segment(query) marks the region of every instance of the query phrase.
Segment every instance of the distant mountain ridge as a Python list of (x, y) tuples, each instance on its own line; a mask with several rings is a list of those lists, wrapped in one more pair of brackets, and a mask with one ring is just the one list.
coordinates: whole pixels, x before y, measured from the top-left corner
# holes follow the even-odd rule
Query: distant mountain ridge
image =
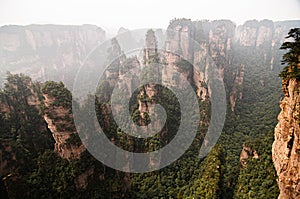
[(2, 79), (7, 70), (13, 73), (23, 73), (31, 76), (36, 80), (44, 81), (50, 79), (58, 81), (62, 79), (70, 88), (72, 85), (72, 79), (74, 79), (75, 75), (74, 73), (83, 62), (88, 53), (97, 45), (103, 42), (106, 38), (104, 30), (96, 26), (92, 25), (73, 26), (65, 25), (36, 25), (20, 26), (11, 25), (0, 27), (0, 57), (1, 61), (0, 66), (0, 74)]
[[(63, 81), (69, 89), (72, 88), (73, 80), (78, 69), (83, 63), (85, 58), (92, 49), (103, 42), (107, 39), (105, 32), (102, 28), (94, 25), (83, 25), (79, 26), (71, 25), (50, 25), (29, 25), (25, 26), (9, 25), (0, 27), (0, 83), (2, 84), (7, 71), (14, 73), (23, 73), (30, 76), (36, 80), (44, 81), (48, 80)], [(228, 20), (222, 20), (230, 22), (235, 27), (233, 31), (232, 39), (234, 39), (233, 43), (243, 46), (254, 46), (258, 47), (265, 42), (272, 42), (272, 47), (277, 43), (281, 43), (288, 29), (297, 25), (300, 21), (285, 21), (275, 22), (268, 20), (258, 21), (254, 20), (245, 22), (245, 24), (237, 27), (234, 23)], [(210, 27), (206, 27), (203, 31), (209, 31)], [(207, 20), (199, 21), (205, 24)], [(123, 32), (127, 29), (121, 28)], [(215, 23), (215, 20), (210, 23)], [(129, 41), (134, 43), (134, 40)]]

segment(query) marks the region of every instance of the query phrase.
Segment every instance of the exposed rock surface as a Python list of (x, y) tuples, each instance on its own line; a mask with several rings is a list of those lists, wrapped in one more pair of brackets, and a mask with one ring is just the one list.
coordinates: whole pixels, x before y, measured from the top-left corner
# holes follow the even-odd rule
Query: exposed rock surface
[(245, 46), (260, 47), (263, 43), (272, 41), (273, 35), (274, 25), (272, 21), (268, 20), (264, 20), (259, 22), (255, 20), (252, 21), (248, 21), (242, 26), (238, 27), (237, 32), (237, 36), (236, 38), (238, 42), (241, 46)]
[[(10, 91), (9, 95), (1, 94), (0, 99), (0, 114), (7, 115), (7, 117), (15, 118), (19, 122), (28, 123), (29, 125), (33, 122), (31, 118), (35, 118), (34, 124), (40, 135), (38, 136), (44, 136), (49, 139), (49, 136), (54, 138), (54, 149), (61, 157), (69, 159), (72, 158), (79, 158), (81, 153), (86, 149), (81, 145), (77, 146), (74, 144), (70, 144), (68, 140), (72, 134), (77, 135), (76, 129), (74, 125), (71, 108), (55, 105), (56, 98), (48, 94), (41, 92), (40, 85), (32, 82), (30, 78), (25, 76), (11, 75), (9, 77), (11, 82), (7, 83), (5, 89)], [(21, 137), (25, 136), (33, 142), (32, 144), (37, 151), (42, 150), (42, 144), (26, 135), (20, 135)], [(15, 129), (17, 134), (21, 127), (21, 126)], [(24, 132), (32, 136), (33, 132)], [(33, 126), (27, 129), (34, 129)], [(64, 96), (60, 97), (64, 99)]]
[(252, 147), (246, 146), (244, 143), (243, 148), (240, 155), (240, 162), (243, 167), (245, 167), (247, 163), (247, 159), (250, 158), (255, 158), (255, 159), (259, 158), (259, 156), (256, 150), (251, 148)]
[(2, 77), (7, 70), (13, 73), (23, 73), (30, 76), (34, 79), (43, 81), (48, 80), (63, 81), (70, 89), (72, 85), (76, 70), (81, 66), (85, 58), (91, 50), (105, 40), (105, 32), (99, 27), (92, 25), (73, 26), (55, 25), (39, 25), (19, 26), (12, 25), (0, 27), (0, 73)]
[(233, 56), (232, 55), (232, 48), (234, 40), (235, 25), (230, 21), (226, 20), (214, 21), (198, 21), (192, 22), (191, 20), (183, 19), (171, 21), (167, 31), (166, 40), (166, 46), (165, 59), (170, 69), (163, 70), (163, 79), (168, 80), (167, 83), (172, 85), (181, 86), (180, 82), (176, 82), (172, 70), (179, 70), (187, 79), (191, 85), (195, 85), (196, 91), (199, 97), (204, 101), (211, 93), (211, 89), (208, 83), (213, 78), (223, 81), (224, 79), (224, 72), (229, 68), (232, 63)]
[(55, 141), (54, 151), (58, 153), (62, 158), (71, 159), (79, 159), (82, 152), (85, 151), (85, 147), (81, 144), (78, 146), (68, 142), (68, 141), (72, 135), (78, 136), (74, 125), (72, 112), (68, 109), (61, 106), (57, 107), (53, 107), (53, 103), (56, 99), (46, 94), (43, 94), (44, 98), (44, 102), (46, 109), (44, 116), (44, 118), (50, 130)]
[(181, 20), (175, 20), (171, 22), (167, 30), (166, 39), (166, 45), (164, 55), (166, 66), (163, 67), (162, 72), (162, 79), (165, 84), (171, 86), (180, 87), (183, 85), (180, 81), (180, 79), (178, 76), (178, 71), (188, 80), (190, 84), (194, 84), (193, 75), (193, 67), (190, 65), (193, 64), (194, 54), (194, 43), (195, 27), (191, 20), (183, 19)]
[(237, 100), (242, 100), (243, 95), (242, 88), (244, 80), (244, 73), (245, 65), (243, 64), (240, 65), (242, 66), (237, 68), (235, 73), (234, 74), (234, 78), (235, 76), (234, 82), (230, 95), (229, 99), (230, 101), (231, 110), (233, 113), (236, 105)]
[(279, 199), (293, 199), (300, 198), (300, 125), (299, 127), (300, 119), (300, 86), (299, 82), (295, 79), (291, 79), (287, 81), (283, 81), (283, 87), (284, 97), (280, 104), (281, 111), (278, 117), (278, 123), (275, 129), (275, 140), (273, 144), (272, 152), (272, 156), (275, 167), (277, 172), (278, 178), (278, 183), (280, 191)]
[[(126, 58), (117, 40), (112, 40), (109, 52), (111, 56), (107, 64), (112, 65), (105, 71), (104, 86), (111, 90), (116, 87), (118, 78), (126, 83), (119, 90), (126, 90), (132, 93), (133, 85), (139, 85), (135, 78), (130, 78), (126, 72), (132, 68), (147, 67), (167, 83), (172, 86), (181, 86), (174, 71), (179, 71), (194, 87), (198, 96), (205, 101), (210, 95), (210, 87), (205, 83), (210, 80), (208, 75), (213, 66), (209, 59), (215, 63), (216, 78), (223, 81), (230, 76), (233, 86), (225, 85), (231, 108), (233, 113), (237, 102), (243, 98), (243, 86), (246, 66), (242, 64), (234, 65), (236, 47), (255, 48), (277, 49), (288, 29), (294, 25), (267, 21), (259, 22), (253, 21), (237, 28), (234, 23), (225, 20), (212, 22), (206, 21), (194, 22), (185, 19), (172, 21), (168, 29), (172, 30), (166, 34), (166, 51), (162, 55), (157, 49), (157, 43), (153, 30), (146, 38), (146, 46), (143, 52), (143, 59), (140, 63), (137, 57)], [(95, 26), (72, 27), (66, 26), (28, 26), (24, 27), (12, 26), (0, 28), (0, 67), (6, 65), (13, 68), (13, 72), (24, 72), (36, 78), (44, 77), (63, 81), (69, 85), (76, 69), (80, 65), (91, 48), (104, 39), (104, 32)], [(280, 121), (276, 129), (276, 138), (273, 158), (279, 177), (279, 185), (282, 190), (281, 198), (297, 198), (299, 191), (299, 121), (298, 111), (300, 105), (298, 83), (292, 79), (284, 88), (285, 92), (285, 97), (281, 104), (282, 112), (279, 117)], [(78, 158), (85, 149), (82, 145), (70, 144), (70, 138), (76, 134), (70, 109), (62, 106), (52, 106), (56, 99), (44, 93), (44, 104), (47, 109), (44, 116), (48, 129), (44, 123), (43, 130), (50, 130), (55, 141), (55, 151), (62, 157), (68, 159)], [(151, 112), (157, 92), (155, 85), (149, 84), (142, 87), (138, 101), (138, 110), (142, 119), (147, 119), (145, 112)], [(76, 186), (83, 189), (87, 187), (90, 176), (97, 172), (91, 166), (76, 178)], [(29, 87), (30, 95), (26, 95), (24, 102), (38, 110), (41, 103), (38, 94)], [(249, 157), (258, 158), (256, 151), (245, 146), (239, 158), (244, 166)], [(266, 52), (261, 54), (272, 71), (274, 66), (278, 65), (272, 50), (269, 56)], [(13, 105), (0, 103), (1, 112), (6, 113), (13, 110)], [(155, 65), (150, 64), (156, 61), (163, 62), (168, 66), (161, 70), (155, 70)], [(9, 158), (14, 161), (16, 156), (7, 145), (1, 144), (5, 151), (9, 153)], [(130, 174), (126, 174), (123, 180), (127, 190), (130, 186)], [(149, 160), (151, 163), (160, 165), (160, 161)], [(198, 65), (200, 70), (195, 70), (191, 65)], [(7, 167), (8, 163), (3, 161), (3, 167)], [(54, 76), (62, 71), (62, 76)], [(154, 100), (151, 103), (143, 99)], [(156, 126), (163, 126), (157, 122)], [(104, 98), (109, 98), (109, 93)], [(104, 112), (109, 112), (107, 107)], [(100, 180), (105, 179), (100, 175)], [(261, 80), (262, 86), (265, 81)], [(194, 41), (198, 43), (196, 47)]]

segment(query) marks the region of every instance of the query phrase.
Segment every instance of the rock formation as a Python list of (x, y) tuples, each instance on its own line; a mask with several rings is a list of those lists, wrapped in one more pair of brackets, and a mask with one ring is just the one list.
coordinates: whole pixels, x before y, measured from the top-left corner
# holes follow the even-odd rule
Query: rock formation
[(251, 147), (247, 146), (244, 143), (243, 148), (240, 155), (240, 162), (243, 168), (244, 167), (245, 167), (247, 163), (247, 159), (250, 158), (255, 158), (255, 159), (259, 158), (259, 156), (256, 150), (254, 148), (254, 151)]
[[(110, 96), (113, 89), (131, 93), (135, 92), (135, 100), (133, 117), (138, 115), (142, 125), (147, 125), (149, 113), (153, 110), (153, 104), (159, 100), (159, 89), (153, 84), (141, 84), (138, 79), (138, 74), (134, 69), (149, 69), (147, 75), (156, 74), (159, 79), (170, 86), (182, 86), (176, 71), (182, 74), (193, 87), (195, 92), (203, 102), (207, 102), (202, 108), (209, 104), (209, 98), (211, 93), (209, 72), (214, 68), (217, 80), (224, 81), (230, 109), (233, 113), (245, 95), (243, 88), (246, 77), (250, 75), (251, 70), (250, 66), (243, 63), (245, 55), (237, 54), (241, 48), (243, 52), (259, 52), (254, 61), (263, 58), (264, 64), (259, 63), (258, 67), (265, 68), (269, 70), (278, 70), (279, 63), (278, 48), (282, 41), (283, 36), (290, 27), (294, 26), (293, 22), (250, 21), (236, 28), (234, 23), (226, 20), (216, 21), (193, 21), (185, 19), (171, 21), (166, 34), (165, 51), (157, 48), (159, 44), (155, 37), (156, 31), (148, 31), (146, 38), (146, 43), (141, 54), (143, 58), (135, 56), (126, 57), (116, 39), (112, 39), (111, 44), (108, 50), (107, 69), (104, 73), (100, 88), (106, 92), (101, 93), (98, 101), (97, 108), (101, 108), (100, 116), (108, 129), (107, 137), (116, 145), (130, 151), (141, 152), (148, 150), (154, 150), (169, 142), (172, 137), (166, 133), (174, 123), (168, 126), (146, 145), (139, 146), (134, 144), (135, 140), (122, 133), (108, 115), (111, 111), (109, 104)], [(70, 87), (78, 66), (82, 64), (85, 57), (92, 48), (104, 39), (104, 32), (96, 26), (51, 26), (7, 26), (0, 28), (0, 67), (6, 65), (13, 72), (23, 72), (31, 75), (36, 79), (44, 79), (60, 80)], [(0, 124), (3, 125), (7, 118), (16, 116), (15, 121), (23, 121), (22, 125), (26, 125), (27, 118), (31, 117), (28, 110), (37, 112), (41, 111), (37, 121), (39, 132), (19, 134), (19, 126), (8, 128), (12, 133), (11, 137), (17, 142), (23, 137), (39, 151), (42, 145), (33, 135), (49, 137), (54, 137), (51, 147), (43, 147), (54, 151), (61, 157), (70, 161), (80, 158), (85, 150), (78, 137), (73, 121), (71, 110), (71, 93), (60, 83), (47, 82), (41, 85), (30, 82), (20, 89), (14, 84), (9, 85), (10, 95), (0, 93)], [(295, 198), (299, 197), (299, 141), (299, 83), (294, 79), (284, 83), (285, 98), (281, 102), (282, 111), (279, 117), (279, 123), (276, 129), (276, 138), (273, 150), (273, 157), (279, 177), (278, 181), (281, 191), (281, 198)], [(105, 165), (102, 173), (93, 166), (89, 166), (86, 170), (80, 172), (76, 178), (76, 187), (84, 189), (89, 186), (90, 176), (96, 176), (100, 181), (104, 181)], [(10, 163), (16, 161), (16, 154), (8, 141), (0, 144), (1, 152), (5, 153), (7, 160), (1, 166), (7, 176)], [(255, 149), (244, 146), (240, 158), (244, 167), (251, 157), (260, 159)], [(131, 177), (128, 173), (121, 177), (126, 185), (123, 189), (129, 189)], [(210, 119), (203, 117), (199, 124), (203, 132)], [(156, 161), (150, 159), (149, 161), (154, 166), (160, 165), (160, 160)], [(156, 67), (155, 62), (164, 65), (161, 71)], [(262, 77), (256, 83), (263, 85), (266, 83)], [(18, 105), (19, 109), (14, 109), (17, 100), (21, 101)], [(121, 79), (124, 83), (120, 88), (117, 84)], [(134, 38), (128, 31), (124, 36)], [(158, 122), (156, 130), (163, 125)], [(49, 90), (45, 89), (46, 84), (50, 85)], [(136, 92), (132, 89), (140, 85)], [(21, 89), (26, 91), (16, 95)], [(244, 57), (239, 60), (239, 55)], [(6, 133), (6, 129), (0, 131)], [(173, 100), (170, 105), (174, 106)], [(205, 109), (202, 113), (206, 114)], [(42, 86), (42, 92), (39, 91)], [(22, 104), (26, 105), (25, 109)]]
[(30, 76), (35, 80), (47, 81), (45, 80), (63, 81), (69, 89), (72, 86), (77, 69), (83, 64), (84, 60), (90, 51), (105, 40), (105, 32), (99, 27), (92, 25), (73, 26), (55, 25), (39, 25), (19, 26), (11, 25), (0, 27), (0, 75), (5, 77), (5, 72), (9, 71), (13, 73), (22, 73)]
[[(272, 70), (279, 65), (279, 58), (280, 53), (278, 49), (285, 35), (291, 27), (295, 27), (299, 22), (295, 21), (273, 22), (269, 20), (257, 21), (253, 20), (247, 22), (243, 25), (237, 26), (232, 22), (227, 20), (209, 21), (193, 21), (186, 19), (176, 19), (171, 21), (166, 34), (166, 41), (163, 45), (160, 39), (158, 42), (159, 46), (165, 46), (166, 54), (164, 55), (166, 63), (172, 68), (177, 69), (176, 63), (180, 61), (179, 56), (195, 66), (198, 66), (199, 70), (191, 70), (185, 71), (184, 75), (187, 76), (190, 82), (196, 85), (197, 89), (197, 94), (204, 100), (209, 94), (209, 89), (205, 83), (209, 82), (207, 73), (212, 66), (206, 61), (208, 57), (212, 58), (217, 67), (220, 78), (225, 80), (231, 109), (233, 112), (238, 101), (242, 99), (243, 93), (243, 75), (247, 71), (243, 63), (236, 64), (236, 51), (240, 48), (258, 49), (262, 51), (260, 54), (265, 60), (265, 66), (267, 66)], [(16, 73), (24, 73), (30, 76), (35, 80), (46, 80), (63, 81), (67, 88), (71, 88), (78, 68), (83, 64), (85, 58), (92, 49), (105, 40), (105, 33), (101, 28), (92, 25), (74, 26), (40, 25), (32, 25), (28, 26), (4, 26), (0, 28), (0, 73), (1, 77), (7, 70)], [(120, 39), (124, 37), (126, 41), (122, 47), (125, 52), (127, 48), (135, 47), (141, 41), (134, 41), (135, 35), (131, 35), (129, 31), (124, 29), (125, 34), (121, 35)], [(164, 79), (172, 85), (176, 78), (171, 74), (171, 70), (162, 70), (162, 77)], [(161, 32), (156, 31), (156, 33), (163, 37)], [(195, 46), (193, 41), (196, 41), (199, 45)], [(166, 53), (168, 52), (175, 52), (175, 54)]]
[(298, 80), (294, 79), (291, 79), (283, 81), (283, 87), (284, 97), (280, 103), (281, 112), (278, 116), (278, 123), (275, 129), (275, 139), (272, 150), (273, 155), (272, 156), (275, 167), (277, 172), (278, 178), (278, 183), (280, 191), (279, 199), (292, 199), (300, 198), (300, 125), (299, 127), (300, 119), (300, 84)]
[(70, 91), (66, 88), (62, 82), (47, 81), (41, 85), (41, 93), (42, 97), (41, 102), (40, 111), (50, 130), (55, 141), (54, 150), (57, 154), (63, 158), (70, 159), (79, 159), (81, 154), (85, 149), (77, 133), (77, 130), (75, 126), (72, 110), (72, 95)]

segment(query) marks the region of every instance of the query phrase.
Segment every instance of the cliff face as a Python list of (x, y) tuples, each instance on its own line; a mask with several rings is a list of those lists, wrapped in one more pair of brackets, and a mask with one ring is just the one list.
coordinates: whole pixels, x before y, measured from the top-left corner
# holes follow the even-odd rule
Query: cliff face
[(259, 22), (255, 20), (251, 21), (247, 21), (243, 26), (238, 27), (236, 34), (237, 36), (236, 38), (238, 43), (242, 46), (247, 46), (258, 47), (262, 45), (263, 43), (272, 41), (274, 29), (274, 25), (272, 21), (268, 20), (261, 21)]
[(251, 20), (240, 26), (238, 26), (235, 32), (235, 42), (237, 46), (244, 47), (252, 48), (261, 51), (261, 56), (263, 56), (265, 63), (272, 71), (274, 66), (278, 65), (281, 54), (278, 50), (280, 46), (284, 41), (284, 38), (291, 27), (298, 27), (299, 21), (290, 21), (274, 22), (270, 20), (265, 20), (259, 21), (255, 20)]
[[(144, 55), (143, 54), (143, 59), (145, 70), (152, 76), (154, 76), (150, 78), (154, 78), (159, 81), (161, 77), (161, 75), (160, 68), (155, 65), (159, 62), (159, 58), (157, 46), (157, 42), (155, 34), (153, 30), (149, 30), (147, 33), (145, 41), (145, 47), (143, 51)], [(157, 89), (155, 88), (155, 84), (150, 83), (150, 84), (146, 83), (148, 84), (142, 86), (142, 89), (140, 89), (139, 98), (138, 100), (139, 108), (140, 115), (142, 120), (144, 120), (146, 115), (144, 114), (145, 112), (150, 113), (153, 109), (153, 103), (152, 103), (148, 100), (144, 100), (142, 99), (148, 98), (152, 99), (156, 96), (157, 98)], [(140, 122), (144, 125), (145, 121)]]
[[(3, 137), (8, 139), (2, 143), (4, 143), (12, 139), (20, 139), (21, 137), (28, 142), (27, 146), (33, 148), (32, 151), (36, 152), (40, 151), (49, 146), (48, 144), (43, 141), (36, 141), (42, 138), (48, 141), (51, 137), (49, 130), (45, 124), (45, 122), (39, 114), (41, 101), (40, 96), (39, 85), (32, 82), (30, 78), (22, 75), (13, 75), (9, 74), (7, 78), (7, 82), (5, 85), (3, 90), (0, 90), (0, 114), (1, 132)], [(38, 132), (38, 136), (34, 134)]]
[[(231, 51), (232, 49), (235, 26), (231, 21), (215, 21), (211, 22), (207, 21), (198, 21), (194, 22), (186, 19), (172, 20), (167, 30), (165, 59), (169, 67), (175, 70), (179, 70), (196, 89), (198, 96), (205, 100), (209, 95), (210, 90), (209, 85), (206, 85), (210, 78), (208, 74), (212, 70), (216, 70), (214, 74), (218, 77), (214, 77), (223, 80), (224, 76), (224, 70), (229, 67), (232, 59)], [(163, 79), (169, 80), (168, 83), (175, 86), (175, 82), (171, 83), (177, 78), (173, 78), (174, 74), (169, 70), (163, 70)], [(215, 68), (211, 65), (215, 63)], [(192, 67), (193, 64), (196, 67)]]
[(167, 85), (179, 87), (184, 84), (179, 83), (180, 79), (176, 73), (179, 72), (188, 80), (190, 84), (194, 84), (193, 77), (193, 69), (189, 64), (193, 64), (194, 52), (193, 42), (195, 33), (195, 28), (191, 21), (186, 19), (182, 19), (180, 20), (176, 20), (172, 21), (168, 27), (166, 34), (165, 48), (164, 57), (166, 65), (162, 69), (162, 78), (163, 82)]
[[(283, 22), (273, 22), (269, 20), (257, 21), (255, 20), (247, 22), (243, 25), (236, 27), (234, 23), (228, 20), (210, 21), (192, 21), (185, 19), (172, 20), (166, 32), (166, 51), (164, 56), (169, 67), (175, 70), (178, 69), (178, 63), (184, 58), (196, 67), (182, 72), (192, 84), (196, 85), (197, 93), (203, 100), (209, 95), (210, 91), (209, 85), (205, 85), (209, 80), (209, 71), (213, 69), (212, 64), (216, 65), (214, 75), (219, 79), (224, 81), (228, 96), (228, 100), (230, 104), (231, 111), (234, 112), (237, 102), (243, 100), (243, 87), (245, 74), (252, 70), (245, 61), (245, 64), (242, 57), (247, 55), (238, 53), (246, 51), (252, 56), (251, 51), (260, 52), (254, 56), (259, 56), (258, 60), (263, 60), (259, 67), (263, 70), (267, 68), (270, 70), (279, 70), (281, 54), (278, 49), (283, 41), (285, 35), (291, 27), (295, 26), (296, 22), (289, 21)], [(169, 85), (175, 85), (172, 70), (163, 70), (162, 75)], [(261, 76), (261, 84), (264, 84), (264, 80)], [(214, 63), (208, 61), (210, 58)]]
[[(68, 159), (79, 159), (82, 152), (85, 151), (85, 147), (79, 143), (71, 143), (70, 139), (73, 136), (78, 136), (73, 122), (73, 116), (69, 109), (65, 108), (61, 106), (53, 106), (55, 98), (46, 94), (43, 94), (45, 107), (47, 110), (45, 111), (44, 118), (48, 126), (49, 130), (50, 130), (55, 141), (54, 150), (60, 157)], [(75, 137), (72, 139), (76, 139)]]
[(280, 191), (279, 199), (300, 198), (300, 128), (299, 124), (300, 120), (300, 83), (295, 79), (291, 79), (289, 80), (283, 81), (283, 87), (284, 97), (280, 104), (281, 111), (278, 117), (278, 123), (275, 129), (275, 139), (272, 150), (273, 155), (272, 156), (275, 167), (277, 172), (278, 178), (278, 183)]
[[(204, 21), (201, 26), (197, 28), (197, 33), (200, 37), (196, 37), (196, 41), (200, 43), (203, 49), (195, 49), (195, 54), (194, 65), (201, 63), (206, 63), (201, 65), (200, 77), (204, 77), (200, 82), (201, 84), (209, 82), (212, 77), (225, 82), (225, 73), (228, 73), (229, 68), (232, 67), (233, 54), (234, 40), (234, 31), (236, 27), (233, 22), (226, 20), (222, 20), (218, 21), (211, 21), (213, 22)], [(208, 75), (209, 71), (211, 71), (214, 70), (213, 77)], [(212, 59), (213, 63), (206, 61), (208, 57)], [(208, 86), (208, 92), (210, 96), (211, 90), (209, 84)], [(236, 74), (230, 74), (233, 76)], [(194, 79), (196, 78), (194, 75)], [(213, 68), (212, 63), (214, 66)]]
[[(77, 134), (73, 121), (73, 117), (70, 106), (71, 102), (71, 94), (66, 88), (62, 88), (63, 84), (55, 83), (52, 84), (62, 86), (57, 88), (52, 87), (53, 91), (48, 93), (44, 85), (40, 85), (32, 82), (30, 78), (25, 76), (12, 75), (8, 77), (8, 82), (4, 88), (5, 92), (0, 94), (0, 121), (4, 123), (0, 126), (5, 134), (8, 128), (16, 129), (13, 137), (23, 137), (29, 142), (28, 146), (34, 148), (37, 153), (51, 143), (46, 143), (53, 137), (55, 142), (54, 145), (54, 151), (58, 153), (61, 157), (69, 159), (74, 158), (79, 158), (81, 153), (86, 149), (79, 142), (75, 142)], [(53, 96), (53, 94), (58, 92), (61, 96), (59, 101), (57, 96)], [(36, 130), (40, 133), (38, 136), (31, 132)], [(13, 153), (12, 147), (4, 147), (11, 151)], [(46, 140), (42, 142), (40, 141), (41, 137)], [(64, 93), (58, 90), (59, 88), (66, 93)], [(7, 135), (8, 139), (11, 136)], [(37, 136), (33, 138), (30, 136)]]
[(93, 48), (105, 40), (105, 32), (100, 28), (93, 25), (73, 26), (51, 25), (31, 25), (27, 26), (4, 26), (0, 28), (0, 75), (5, 77), (5, 72), (9, 71), (13, 73), (23, 73), (30, 76), (34, 79), (43, 81), (48, 80), (63, 81), (70, 88), (72, 85), (76, 70), (83, 63), (84, 59)]
[[(237, 29), (231, 21), (210, 21), (193, 22), (189, 20), (174, 20), (169, 27), (170, 32), (166, 33), (166, 52), (158, 51), (154, 33), (150, 32), (146, 39), (146, 44), (142, 54), (143, 58), (132, 57), (127, 59), (116, 39), (111, 41), (111, 48), (107, 50), (112, 57), (106, 63), (110, 65), (105, 72), (102, 86), (107, 93), (102, 93), (104, 98), (103, 103), (109, 102), (110, 94), (114, 88), (131, 92), (134, 87), (140, 83), (134, 70), (130, 71), (134, 77), (130, 77), (125, 73), (134, 68), (148, 68), (148, 76), (154, 73), (166, 83), (172, 86), (181, 86), (175, 71), (180, 72), (191, 84), (202, 101), (208, 102), (210, 87), (205, 83), (210, 80), (208, 74), (213, 67), (208, 60), (212, 59), (216, 67), (216, 78), (224, 81), (231, 108), (234, 113), (237, 102), (250, 93), (244, 91), (243, 87), (250, 75), (252, 62), (244, 63), (246, 59), (240, 61), (238, 51), (242, 49), (242, 53), (249, 52), (259, 52), (259, 56), (252, 55), (254, 62), (262, 57), (266, 65), (258, 63), (258, 67), (264, 67), (273, 70), (277, 60), (276, 50), (283, 36), (290, 25), (270, 22), (265, 23), (259, 22), (247, 23)], [(12, 117), (11, 121), (23, 121), (22, 125), (10, 126), (13, 134), (8, 138), (18, 142), (25, 136), (27, 141), (38, 149), (40, 148), (40, 140), (30, 135), (53, 137), (55, 142), (48, 148), (53, 150), (64, 159), (76, 159), (83, 155), (85, 150), (78, 139), (71, 111), (71, 94), (64, 87), (62, 83), (44, 83), (41, 94), (30, 80), (25, 89), (16, 84), (10, 84), (8, 95), (15, 97), (10, 99), (0, 92), (1, 101), (0, 106), (0, 126), (7, 124), (7, 118)], [(4, 59), (0, 59), (1, 63), (7, 63), (16, 56), (20, 59), (20, 67), (31, 63), (25, 52), (29, 49), (38, 55), (42, 68), (50, 62), (46, 59), (51, 58), (55, 59), (60, 56), (54, 52), (70, 53), (70, 56), (64, 55), (62, 60), (55, 61), (55, 70), (59, 71), (70, 72), (66, 68), (76, 71), (76, 66), (88, 51), (83, 44), (92, 46), (99, 36), (93, 33), (81, 33), (87, 37), (79, 37), (75, 30), (72, 34), (66, 30), (62, 36), (59, 30), (53, 30), (53, 35), (44, 30), (38, 33), (26, 29), (24, 35), (15, 35), (14, 30), (1, 36), (1, 42)], [(280, 121), (276, 130), (276, 140), (274, 144), (274, 160), (279, 177), (279, 182), (282, 192), (281, 198), (297, 198), (299, 190), (299, 132), (298, 101), (299, 90), (297, 81), (291, 80), (284, 85), (285, 97), (281, 104), (282, 112), (279, 117)], [(139, 116), (142, 125), (147, 125), (149, 113), (154, 109), (153, 104), (158, 102), (161, 92), (160, 88), (152, 84), (147, 84), (140, 87), (133, 96), (137, 106), (131, 107), (136, 111), (131, 117)], [(103, 175), (110, 170), (103, 166), (103, 172), (92, 165), (79, 172), (76, 178), (76, 187), (84, 189), (95, 185), (93, 176), (101, 181), (111, 180), (111, 175)], [(137, 141), (125, 135), (119, 135), (118, 139), (114, 139), (115, 132), (120, 134), (119, 129), (105, 116), (111, 112), (109, 104), (100, 104), (103, 109), (99, 117), (104, 118), (105, 126), (109, 128), (107, 136), (119, 147)], [(124, 148), (126, 150), (141, 152), (148, 150), (154, 150), (169, 142), (171, 137), (165, 132), (176, 124), (169, 121), (164, 129), (153, 140), (149, 140), (149, 145)], [(259, 166), (268, 163), (261, 152), (255, 147), (244, 145), (240, 158), (244, 170), (254, 159), (263, 163)], [(9, 169), (18, 167), (11, 166), (18, 158), (13, 145), (9, 142), (3, 142), (0, 146), (1, 151), (6, 158), (1, 167), (7, 176)], [(25, 134), (20, 134), (19, 126), (28, 124), (28, 117), (34, 125), (38, 120), (40, 125), (39, 131), (33, 133), (29, 131)], [(126, 190), (130, 188), (131, 175), (127, 173), (122, 176)], [(28, 106), (32, 110), (43, 112), (38, 119), (30, 117)], [(162, 62), (168, 66), (159, 71), (154, 69), (156, 61)], [(175, 101), (168, 101), (173, 118), (179, 114), (173, 113)], [(69, 45), (73, 44), (73, 40), (80, 40), (74, 52)], [(257, 82), (263, 85), (262, 75), (259, 70)], [(154, 167), (160, 164), (160, 160), (150, 160)], [(202, 118), (200, 123), (204, 128), (208, 120)], [(58, 79), (68, 82), (67, 76), (59, 76)], [(159, 121), (155, 125), (156, 129), (161, 129), (162, 125)], [(118, 80), (124, 80), (124, 84), (118, 88)], [(199, 66), (199, 70), (193, 69), (192, 64)], [(194, 45), (193, 40), (199, 43), (198, 47)], [(0, 133), (9, 132), (0, 128)], [(36, 74), (33, 67), (32, 75)], [(23, 93), (15, 94), (24, 89)], [(19, 104), (12, 102), (19, 100)], [(27, 108), (21, 107), (24, 103)], [(249, 55), (242, 54), (245, 58)]]
[(41, 90), (43, 98), (42, 105), (43, 118), (44, 118), (53, 137), (55, 141), (54, 150), (57, 154), (63, 158), (70, 159), (79, 159), (82, 152), (85, 151), (85, 147), (82, 144), (76, 130), (73, 118), (72, 109), (72, 97), (70, 91), (64, 87), (63, 83), (59, 83), (48, 81), (43, 84)]

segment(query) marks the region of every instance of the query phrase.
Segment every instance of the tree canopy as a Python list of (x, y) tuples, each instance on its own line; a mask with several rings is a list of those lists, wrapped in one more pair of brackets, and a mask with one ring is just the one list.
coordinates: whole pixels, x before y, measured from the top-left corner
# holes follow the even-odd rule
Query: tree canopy
[(290, 30), (286, 39), (291, 39), (288, 41), (284, 42), (280, 48), (280, 49), (288, 51), (283, 55), (281, 63), (284, 65), (287, 64), (287, 65), (282, 71), (279, 76), (284, 79), (295, 78), (300, 79), (300, 70), (299, 66), (300, 62), (300, 28), (294, 28)]

